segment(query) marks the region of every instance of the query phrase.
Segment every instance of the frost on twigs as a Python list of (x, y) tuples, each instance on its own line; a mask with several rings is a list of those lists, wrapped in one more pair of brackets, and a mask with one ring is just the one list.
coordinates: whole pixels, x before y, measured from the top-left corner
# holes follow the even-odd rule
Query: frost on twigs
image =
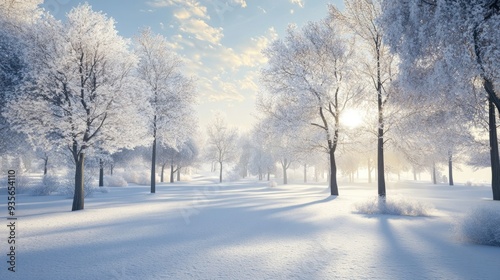
[(363, 202), (356, 203), (354, 206), (354, 213), (363, 214), (373, 215), (380, 214), (388, 215), (409, 216), (431, 216), (432, 212), (434, 211), (434, 207), (432, 205), (424, 203), (414, 200), (410, 200), (406, 198), (399, 196), (392, 197), (388, 197), (384, 199), (378, 197), (369, 199)]
[(494, 246), (500, 246), (500, 208), (484, 207), (480, 208), (476, 208), (470, 211), (465, 215), (456, 221), (454, 231), (459, 240), (466, 243)]

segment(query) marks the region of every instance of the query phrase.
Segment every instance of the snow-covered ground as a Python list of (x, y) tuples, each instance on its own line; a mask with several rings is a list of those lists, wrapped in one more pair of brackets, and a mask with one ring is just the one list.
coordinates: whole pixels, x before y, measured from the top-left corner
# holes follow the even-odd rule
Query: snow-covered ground
[[(2, 255), (0, 279), (288, 279), (500, 279), (500, 248), (461, 243), (453, 231), (454, 221), (469, 210), (480, 205), (500, 207), (500, 203), (491, 201), (491, 189), (487, 187), (448, 186), (406, 182), (389, 184), (388, 196), (399, 195), (433, 204), (436, 209), (431, 217), (407, 217), (383, 215), (366, 215), (353, 213), (353, 205), (376, 195), (376, 186), (366, 184), (343, 184), (340, 188), (340, 197), (330, 198), (324, 185), (280, 185), (271, 189), (267, 183), (250, 180), (219, 184), (214, 177), (195, 177), (190, 183), (159, 184), (156, 194), (149, 194), (149, 186), (132, 186), (110, 189), (109, 193), (96, 193), (85, 201), (85, 211), (70, 212), (72, 200), (61, 196), (37, 197), (19, 194), (17, 202), (16, 251), (16, 273), (9, 272), (6, 260), (7, 238), (2, 238), (0, 243)], [(7, 196), (3, 194), (0, 198), (1, 220), (6, 224)], [(8, 236), (8, 229), (4, 224), (0, 231), (1, 236)]]

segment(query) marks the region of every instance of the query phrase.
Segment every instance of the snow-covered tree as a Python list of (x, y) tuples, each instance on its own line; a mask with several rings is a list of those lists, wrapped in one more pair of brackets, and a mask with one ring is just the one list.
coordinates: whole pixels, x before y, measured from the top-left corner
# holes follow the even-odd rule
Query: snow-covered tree
[(377, 165), (378, 195), (382, 197), (386, 196), (384, 161), (384, 149), (386, 126), (386, 106), (392, 91), (390, 89), (390, 84), (392, 73), (393, 59), (384, 43), (385, 37), (384, 32), (376, 22), (381, 13), (381, 0), (344, 0), (345, 9), (342, 13), (332, 5), (329, 6), (331, 15), (337, 18), (359, 37), (363, 47), (363, 53), (367, 53), (362, 62), (365, 67), (362, 69), (367, 80), (372, 83), (377, 102)]
[(188, 139), (186, 138), (191, 135), (196, 126), (193, 114), (193, 106), (195, 94), (193, 81), (187, 78), (180, 72), (181, 60), (170, 50), (168, 42), (163, 36), (153, 34), (150, 29), (144, 29), (139, 36), (135, 38), (136, 46), (136, 51), (140, 59), (138, 70), (138, 76), (145, 82), (146, 86), (145, 90), (150, 93), (149, 103), (152, 111), (149, 117), (149, 123), (148, 128), (153, 139), (152, 144), (151, 173), (151, 193), (155, 193), (156, 189), (156, 151), (158, 143), (168, 147), (176, 147)]
[(181, 169), (191, 166), (195, 163), (199, 155), (199, 149), (193, 138), (189, 138), (186, 142), (182, 143), (177, 147), (173, 148), (171, 147), (167, 147), (163, 145), (159, 145), (157, 153), (158, 153), (157, 158), (161, 168), (160, 175), (160, 181), (164, 183), (164, 177), (165, 167), (170, 167), (170, 182), (173, 183), (175, 179), (174, 175), (177, 174), (177, 181), (180, 181), (180, 177)]
[(266, 122), (261, 121), (255, 124), (254, 128), (250, 134), (251, 148), (251, 153), (249, 161), (249, 171), (253, 174), (257, 174), (260, 181), (264, 179), (264, 174), (267, 174), (267, 179), (269, 182), (271, 172), (274, 172), (276, 160), (273, 157), (270, 144), (272, 136), (270, 134), (265, 123)]
[(434, 94), (436, 89), (447, 94), (448, 100), (454, 100), (460, 95), (470, 95), (473, 87), (482, 87), (483, 91), (487, 97), (489, 105), (490, 156), (491, 162), (493, 200), (500, 200), (500, 162), (497, 133), (495, 107), (500, 113), (500, 95), (498, 91), (500, 84), (500, 46), (498, 42), (500, 38), (500, 1), (494, 0), (418, 0), (394, 1), (384, 0), (383, 5), (383, 14), (380, 21), (384, 27), (387, 37), (386, 43), (390, 45), (392, 50), (399, 55), (401, 76), (399, 83), (413, 90), (419, 89), (422, 94)]
[(21, 83), (26, 67), (26, 62), (22, 58), (25, 52), (30, 46), (26, 43), (25, 36), (26, 30), (41, 16), (41, 11), (37, 6), (43, 1), (37, 0), (18, 1), (10, 0), (0, 0), (0, 100), (0, 154), (2, 155), (8, 152), (13, 152), (18, 148), (21, 143), (25, 143), (24, 139), (25, 135), (12, 130), (6, 119), (2, 114), (6, 107), (7, 102), (14, 94), (15, 88)]
[(91, 153), (103, 147), (116, 149), (133, 145), (143, 137), (141, 133), (143, 125), (137, 104), (143, 103), (133, 80), (128, 77), (137, 59), (128, 51), (128, 41), (118, 35), (114, 25), (114, 20), (99, 12), (94, 12), (87, 3), (70, 10), (64, 23), (59, 22), (47, 16), (34, 25), (29, 35), (29, 42), (32, 47), (24, 59), (30, 63), (23, 85), (17, 96), (9, 101), (9, 110), (6, 115), (12, 125), (33, 138), (46, 138), (53, 144), (70, 152), (76, 166), (75, 175), (75, 188), (72, 211), (84, 209), (84, 159), (87, 152)]
[(207, 155), (213, 162), (217, 162), (219, 165), (219, 181), (222, 182), (223, 178), (223, 164), (230, 162), (235, 160), (237, 155), (237, 147), (238, 133), (237, 129), (229, 127), (221, 113), (216, 113), (214, 118), (207, 128), (207, 134), (208, 138), (207, 143)]
[[(262, 72), (262, 79), (270, 94), (260, 100), (260, 109), (267, 115), (281, 122), (282, 127), (296, 129), (305, 125), (312, 125), (323, 134), (323, 147), (330, 160), (330, 184), (331, 195), (338, 195), (337, 172), (337, 165), (335, 159), (335, 153), (341, 141), (341, 113), (354, 102), (361, 92), (354, 82), (352, 74), (353, 66), (352, 62), (353, 44), (338, 27), (338, 22), (331, 16), (318, 22), (310, 22), (301, 30), (293, 26), (289, 27), (286, 38), (274, 41), (264, 52), (268, 60), (268, 65)], [(291, 164), (288, 160), (281, 165), (285, 167)]]

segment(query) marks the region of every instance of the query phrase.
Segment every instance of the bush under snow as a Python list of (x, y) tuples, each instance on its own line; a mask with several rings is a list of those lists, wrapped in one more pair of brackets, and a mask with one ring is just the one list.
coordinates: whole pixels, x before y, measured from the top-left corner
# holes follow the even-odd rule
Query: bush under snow
[(33, 187), (31, 193), (35, 196), (44, 196), (49, 195), (54, 192), (56, 192), (61, 185), (61, 180), (59, 176), (53, 175), (44, 175), (41, 183)]
[(474, 209), (466, 214), (465, 216), (458, 220), (455, 226), (455, 231), (459, 239), (465, 242), (475, 244), (495, 246), (500, 246), (500, 209), (495, 209), (488, 207), (483, 207)]
[(405, 216), (430, 216), (434, 209), (432, 205), (427, 204), (417, 201), (413, 200), (409, 200), (403, 197), (399, 196), (393, 197), (388, 197), (384, 199), (379, 197), (373, 198), (363, 202), (358, 203), (354, 205), (355, 211), (356, 213), (373, 215), (376, 214), (394, 215)]
[[(150, 171), (145, 170), (141, 171), (127, 170), (121, 175), (126, 181), (126, 182), (141, 185), (150, 185), (151, 183), (151, 175)], [(157, 175), (157, 182), (159, 181)]]
[(128, 184), (126, 180), (121, 176), (115, 175), (111, 175), (113, 176), (104, 176), (104, 185), (108, 187), (124, 187), (128, 186)]

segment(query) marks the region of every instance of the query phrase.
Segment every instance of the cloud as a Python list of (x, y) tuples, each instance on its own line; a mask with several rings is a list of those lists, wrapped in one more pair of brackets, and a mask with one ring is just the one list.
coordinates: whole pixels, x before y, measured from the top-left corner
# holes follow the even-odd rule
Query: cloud
[[(193, 0), (156, 0), (147, 2), (150, 5), (154, 7), (174, 7), (173, 16), (177, 20), (180, 31), (191, 35), (198, 40), (207, 42), (211, 44), (219, 44), (221, 39), (223, 38), (223, 29), (211, 26), (208, 22), (210, 19), (206, 6), (202, 5), (199, 1)], [(243, 2), (239, 4), (247, 6), (243, 0), (239, 0), (236, 2)]]
[(263, 13), (266, 14), (267, 12), (265, 9), (260, 6), (256, 7)]
[(247, 7), (246, 1), (244, 0), (233, 0), (232, 2), (239, 5), (243, 8)]
[(223, 28), (216, 28), (209, 25), (203, 20), (199, 19), (190, 18), (181, 22), (179, 29), (183, 32), (193, 34), (196, 39), (214, 44), (219, 44), (219, 43), (223, 36)]
[(241, 67), (257, 67), (266, 63), (267, 61), (262, 52), (268, 45), (278, 37), (276, 30), (272, 27), (267, 30), (265, 35), (250, 38), (250, 42), (246, 43), (243, 48), (236, 49), (220, 46), (213, 55), (217, 57), (214, 58), (221, 63), (220, 68), (223, 69), (230, 69), (236, 72)]
[(152, 1), (147, 1), (146, 3), (151, 6), (154, 7), (165, 7), (174, 5), (179, 1), (171, 0), (154, 0)]
[(291, 0), (289, 1), (293, 4), (295, 4), (302, 8), (304, 7), (304, 3), (303, 0)]

